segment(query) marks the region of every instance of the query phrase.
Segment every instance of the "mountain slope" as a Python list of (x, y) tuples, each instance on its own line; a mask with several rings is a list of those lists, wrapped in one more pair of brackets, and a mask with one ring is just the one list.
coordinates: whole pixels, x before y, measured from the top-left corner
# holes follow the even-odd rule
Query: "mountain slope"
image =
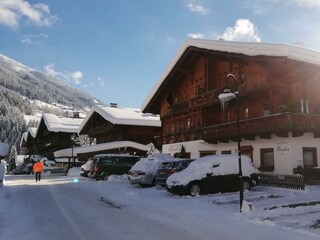
[(13, 60), (0, 54), (0, 85), (30, 99), (37, 99), (48, 103), (55, 102), (72, 107), (79, 108), (90, 107), (96, 103), (95, 99), (87, 94), (71, 87), (65, 82), (47, 74), (35, 70)]
[[(48, 75), (30, 68), (0, 54), (0, 138), (0, 142), (4, 142), (10, 144), (10, 156), (16, 152), (21, 154), (19, 145), (22, 135), (27, 129), (27, 123), (25, 122), (24, 115), (33, 115), (38, 112), (42, 112), (55, 111), (49, 108), (40, 108), (35, 104), (36, 102), (53, 103), (52, 105), (56, 106), (61, 105), (70, 107), (79, 111), (87, 109), (100, 102), (85, 93), (71, 87), (67, 83)], [(64, 112), (61, 110), (60, 114)]]

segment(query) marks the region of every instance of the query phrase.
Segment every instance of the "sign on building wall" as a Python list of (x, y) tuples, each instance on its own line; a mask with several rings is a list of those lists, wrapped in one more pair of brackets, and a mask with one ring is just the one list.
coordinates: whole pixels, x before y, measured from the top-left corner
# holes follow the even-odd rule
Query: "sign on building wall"
[(284, 143), (277, 143), (276, 150), (280, 155), (284, 155), (290, 152), (290, 147), (288, 146), (288, 142)]

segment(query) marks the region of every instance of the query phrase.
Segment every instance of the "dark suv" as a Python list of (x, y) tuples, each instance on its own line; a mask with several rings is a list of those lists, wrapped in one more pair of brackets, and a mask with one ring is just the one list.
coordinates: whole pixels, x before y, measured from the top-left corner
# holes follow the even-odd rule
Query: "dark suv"
[(106, 179), (109, 175), (114, 175), (112, 174), (119, 175), (126, 174), (136, 162), (140, 160), (139, 156), (126, 155), (118, 154), (100, 154), (94, 156), (90, 171), (88, 175), (91, 178), (93, 178), (97, 180), (102, 180)]
[(169, 176), (174, 173), (179, 172), (188, 167), (189, 165), (194, 159), (185, 159), (183, 160), (173, 161), (167, 162), (163, 162), (158, 169), (157, 172), (155, 180), (155, 184), (157, 185), (166, 186), (166, 181)]

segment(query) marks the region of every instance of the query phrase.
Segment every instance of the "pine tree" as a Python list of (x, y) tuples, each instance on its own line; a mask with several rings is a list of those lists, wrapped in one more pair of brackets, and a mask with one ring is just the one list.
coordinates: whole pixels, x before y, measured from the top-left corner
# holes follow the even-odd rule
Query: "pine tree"
[(17, 150), (15, 145), (13, 145), (10, 150), (9, 157), (7, 161), (7, 171), (9, 172), (16, 168), (16, 161), (15, 163), (17, 155)]

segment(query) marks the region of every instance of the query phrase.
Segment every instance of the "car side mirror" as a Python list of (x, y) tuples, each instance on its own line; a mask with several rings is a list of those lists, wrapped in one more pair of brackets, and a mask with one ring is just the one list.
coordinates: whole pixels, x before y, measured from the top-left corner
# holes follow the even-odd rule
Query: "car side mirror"
[(220, 164), (215, 164), (214, 163), (213, 168), (215, 168), (219, 167)]

